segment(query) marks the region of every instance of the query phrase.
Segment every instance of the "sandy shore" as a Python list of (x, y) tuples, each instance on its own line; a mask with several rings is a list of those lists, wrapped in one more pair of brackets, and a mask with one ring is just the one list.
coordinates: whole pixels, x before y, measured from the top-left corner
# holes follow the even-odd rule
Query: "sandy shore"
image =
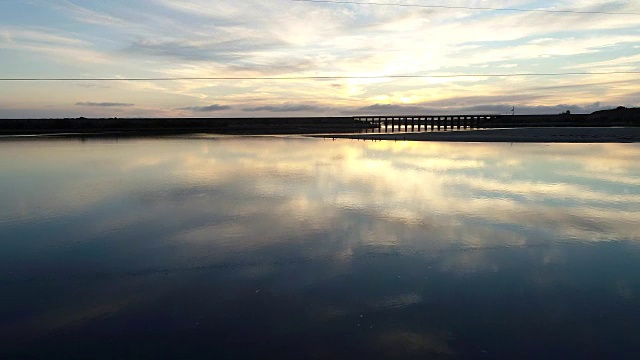
[(494, 129), (463, 131), (408, 133), (347, 134), (317, 136), (319, 137), (342, 138), (373, 140), (392, 140), (425, 141), (472, 142), (529, 142), (552, 143), (619, 143), (640, 142), (640, 127), (588, 127), (555, 127), (553, 128), (530, 128)]

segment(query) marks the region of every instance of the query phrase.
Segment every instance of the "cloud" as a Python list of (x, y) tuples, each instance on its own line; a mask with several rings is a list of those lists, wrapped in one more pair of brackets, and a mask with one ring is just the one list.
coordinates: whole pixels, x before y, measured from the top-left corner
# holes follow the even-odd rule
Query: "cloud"
[(78, 102), (74, 105), (80, 106), (101, 107), (130, 107), (136, 105), (132, 103), (128, 103), (106, 102)]
[(51, 31), (51, 30), (34, 27), (0, 26), (0, 38), (2, 38), (4, 42), (11, 43), (36, 43), (40, 44), (72, 46), (77, 45), (88, 45), (85, 41), (77, 38), (77, 34), (69, 33), (58, 31), (57, 32), (62, 34), (57, 34)]
[[(300, 53), (286, 51), (286, 44), (276, 39), (244, 38), (234, 38), (222, 35), (215, 42), (197, 35), (190, 39), (152, 40), (148, 39), (135, 41), (121, 51), (126, 56), (131, 55), (144, 58), (159, 58), (168, 62), (174, 62), (168, 72), (178, 76), (192, 74), (196, 76), (220, 76), (220, 74), (238, 73), (258, 75), (266, 75), (289, 74), (317, 68), (319, 64), (317, 58)], [(176, 60), (180, 62), (177, 66)]]
[[(356, 114), (358, 112), (366, 114), (387, 115), (435, 115), (466, 114), (510, 114), (511, 110), (514, 105), (507, 103), (490, 103), (466, 104), (449, 104), (445, 106), (438, 106), (433, 104), (417, 105), (413, 104), (409, 105), (401, 104), (376, 104), (362, 107), (355, 109)], [(615, 108), (617, 106), (611, 105), (606, 105), (596, 102), (595, 103), (583, 105), (569, 104), (565, 104), (530, 106), (525, 105), (521, 106), (515, 105), (515, 110), (517, 114), (557, 114), (568, 110), (572, 113), (591, 113), (599, 110)], [(343, 113), (350, 113), (346, 111)]]
[(208, 48), (208, 44), (200, 44), (190, 41), (163, 41), (139, 40), (132, 43), (129, 47), (125, 49), (125, 52), (143, 55), (177, 59), (191, 61), (227, 61), (239, 59), (240, 55), (236, 55), (219, 49), (216, 51)]
[(208, 112), (217, 111), (228, 110), (232, 108), (231, 106), (215, 104), (211, 104), (213, 105), (204, 106), (200, 106), (184, 107), (176, 109), (178, 110), (185, 110), (199, 112)]
[(83, 38), (83, 35), (58, 29), (50, 29), (33, 26), (26, 26), (22, 27), (14, 26), (0, 26), (0, 49), (7, 49), (16, 54), (23, 52), (37, 52), (54, 62), (76, 63), (81, 58), (83, 62), (100, 63), (104, 63), (109, 61), (108, 54), (93, 48), (91, 43)]
[(401, 113), (403, 114), (414, 113), (418, 114), (419, 113), (429, 112), (433, 110), (425, 106), (421, 106), (400, 104), (374, 104), (372, 105), (366, 106), (358, 108), (357, 110), (367, 113)]
[(286, 104), (284, 105), (274, 106), (270, 105), (264, 106), (243, 108), (242, 110), (248, 112), (258, 112), (262, 111), (273, 112), (291, 112), (306, 111), (310, 111), (319, 110), (320, 108), (316, 106), (302, 104), (298, 105), (294, 105)]
[(77, 21), (80, 21), (86, 23), (111, 27), (118, 26), (126, 28), (131, 26), (131, 23), (125, 21), (121, 18), (109, 15), (103, 12), (92, 10), (86, 7), (80, 6), (68, 1), (61, 1), (59, 2), (52, 2), (48, 4), (53, 8), (59, 11), (59, 12), (67, 14)]

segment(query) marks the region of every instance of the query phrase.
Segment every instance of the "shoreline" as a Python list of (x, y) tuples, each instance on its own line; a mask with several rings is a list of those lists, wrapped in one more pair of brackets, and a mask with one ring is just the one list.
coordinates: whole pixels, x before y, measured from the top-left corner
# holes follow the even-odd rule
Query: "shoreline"
[(308, 135), (319, 138), (339, 138), (365, 140), (422, 141), (463, 142), (503, 142), (558, 143), (635, 143), (640, 142), (640, 127), (531, 127), (521, 128), (490, 129), (442, 132), (398, 133), (343, 134), (321, 135)]
[(366, 133), (331, 131), (318, 132), (307, 129), (295, 129), (299, 131), (257, 131), (253, 129), (249, 131), (214, 131), (203, 129), (175, 129), (136, 131), (53, 132), (43, 132), (4, 134), (0, 133), (0, 140), (60, 138), (108, 138), (186, 136), (201, 134), (221, 136), (298, 136), (310, 138), (366, 140), (379, 141), (413, 141), (502, 143), (506, 142), (517, 143), (640, 143), (640, 127), (525, 127), (521, 128), (512, 128), (425, 132)]

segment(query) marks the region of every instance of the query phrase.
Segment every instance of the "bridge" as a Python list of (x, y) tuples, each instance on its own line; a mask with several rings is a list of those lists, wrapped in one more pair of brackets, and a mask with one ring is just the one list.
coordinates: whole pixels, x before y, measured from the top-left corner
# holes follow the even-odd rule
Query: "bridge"
[(405, 131), (420, 131), (421, 128), (426, 131), (429, 127), (433, 130), (464, 129), (472, 129), (484, 127), (491, 122), (500, 119), (506, 115), (403, 115), (401, 116), (353, 116), (354, 121), (372, 125), (379, 128), (383, 126), (387, 129), (390, 125), (392, 131), (397, 128), (401, 130), (403, 126)]

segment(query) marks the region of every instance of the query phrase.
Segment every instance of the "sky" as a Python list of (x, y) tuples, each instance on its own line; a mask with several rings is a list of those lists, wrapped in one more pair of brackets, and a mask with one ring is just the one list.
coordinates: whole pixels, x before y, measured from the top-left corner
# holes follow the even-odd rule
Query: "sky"
[[(0, 81), (0, 118), (115, 117), (244, 117), (454, 114), (506, 114), (514, 107), (517, 114), (573, 112), (582, 113), (619, 106), (640, 107), (640, 75), (627, 72), (640, 72), (640, 1), (593, 1), (457, 0), (444, 2), (421, 0), (390, 0), (383, 2), (404, 5), (440, 5), (477, 8), (470, 9), (280, 0), (261, 1), (245, 0), (107, 0), (4, 0), (0, 2), (0, 78), (121, 78), (232, 77), (228, 80), (120, 81)], [(423, 77), (435, 75), (477, 75), (569, 72), (606, 74), (530, 76)], [(479, 10), (480, 7), (546, 10), (569, 10), (573, 12)], [(378, 78), (391, 75), (418, 76), (401, 78)]]

